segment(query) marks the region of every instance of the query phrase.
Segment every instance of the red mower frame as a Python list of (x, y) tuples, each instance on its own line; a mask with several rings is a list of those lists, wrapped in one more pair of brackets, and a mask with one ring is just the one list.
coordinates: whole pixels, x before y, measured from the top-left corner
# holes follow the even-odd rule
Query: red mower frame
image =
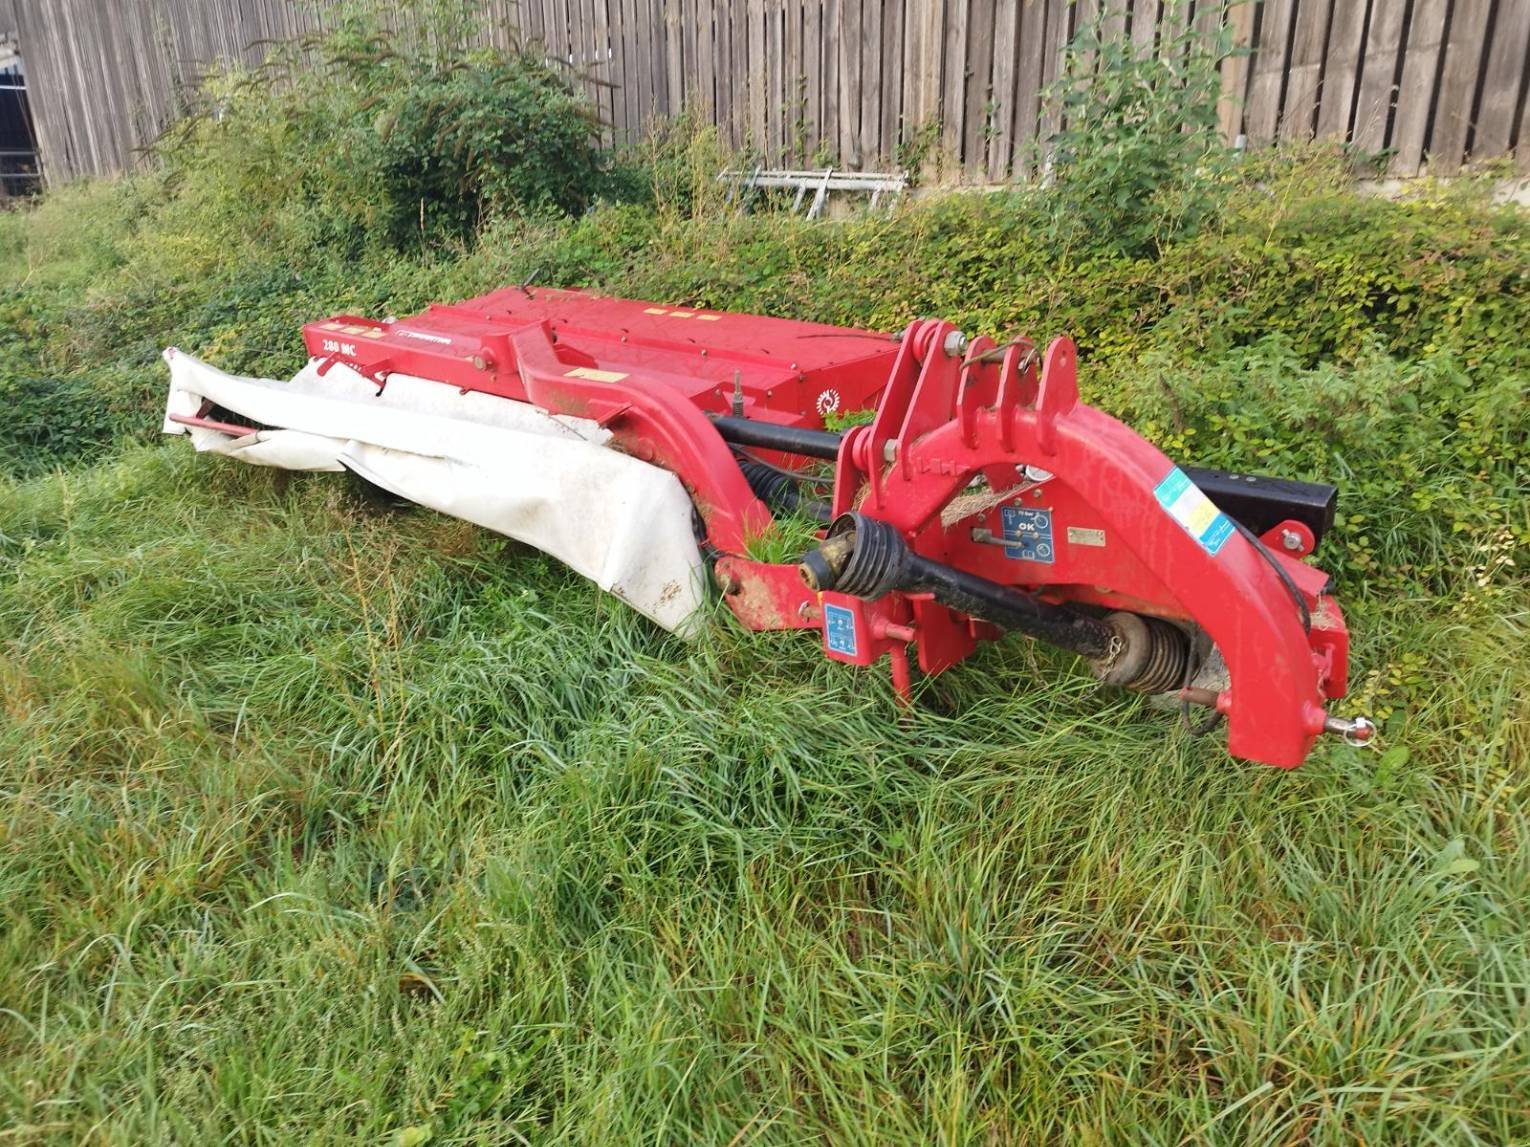
[[(386, 323), (342, 315), (304, 326), (308, 350), (328, 366), (342, 361), (383, 387), (396, 372), (596, 421), (611, 431), (615, 447), (676, 473), (695, 503), (716, 583), (733, 613), (750, 629), (817, 628), (827, 657), (864, 666), (888, 656), (899, 693), (911, 690), (910, 645), (922, 673), (936, 674), (971, 655), (978, 643), (1015, 628), (1082, 653), (1102, 679), (1215, 709), (1226, 718), (1230, 753), (1281, 767), (1298, 766), (1324, 731), (1363, 741), (1371, 725), (1330, 716), (1325, 703), (1345, 695), (1349, 635), (1325, 573), (1306, 562), (1322, 529), (1303, 513), (1262, 522), (1258, 533), (1223, 512), (1164, 453), (1118, 421), (1080, 401), (1074, 342), (1058, 337), (1042, 352), (1024, 339), (1001, 345), (938, 320), (918, 320), (896, 335), (522, 286)], [(773, 530), (774, 515), (743, 463), (760, 461), (777, 479), (799, 473), (813, 459), (833, 460), (831, 520), (819, 548), (798, 564), (751, 560), (749, 543)], [(837, 435), (823, 430), (826, 412), (874, 408), (873, 420)], [(1190, 684), (1213, 646), (1227, 670), (1212, 687)]]

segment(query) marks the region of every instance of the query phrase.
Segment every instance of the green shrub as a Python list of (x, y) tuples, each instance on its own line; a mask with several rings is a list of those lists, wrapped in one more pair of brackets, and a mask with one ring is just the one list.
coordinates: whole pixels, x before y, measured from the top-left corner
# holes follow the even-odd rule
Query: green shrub
[(291, 247), (313, 244), (357, 252), (374, 247), (412, 248), (440, 241), (469, 242), (484, 223), (500, 216), (583, 211), (609, 180), (593, 109), (539, 55), (515, 48), (443, 53), (441, 31), (429, 24), (437, 3), (415, 0), (389, 19), (406, 29), (395, 33), (372, 4), (344, 16), (322, 35), (277, 48), (258, 73), (235, 71), (209, 81), (194, 110), (165, 137), (159, 151), (182, 197), (203, 214), (222, 216), (227, 231)]
[(553, 210), (574, 213), (587, 207), (602, 180), (602, 164), (595, 146), (597, 126), (587, 106), (545, 67), (528, 55), (513, 55), (437, 74), (391, 101), (378, 116), (380, 190), (386, 200), (388, 234), (399, 247), (422, 234), (438, 233), (470, 240), (486, 220), (503, 215)]
[[(1044, 161), (1052, 182), (1045, 201), (1050, 234), (1057, 242), (1140, 254), (1192, 233), (1212, 214), (1221, 198), (1228, 153), (1218, 127), (1219, 63), (1229, 46), (1180, 20), (1181, 31), (1146, 49), (1106, 27), (1109, 16), (1103, 10), (1082, 26), (1069, 45), (1062, 76), (1044, 95), (1064, 126), (1044, 142)], [(1172, 13), (1162, 17), (1165, 30), (1176, 25)], [(1171, 10), (1189, 7), (1183, 0), (1169, 0)]]

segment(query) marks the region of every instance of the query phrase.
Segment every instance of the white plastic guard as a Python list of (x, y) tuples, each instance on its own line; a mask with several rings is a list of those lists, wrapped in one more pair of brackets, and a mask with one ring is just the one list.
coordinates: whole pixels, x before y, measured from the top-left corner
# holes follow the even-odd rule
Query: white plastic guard
[[(313, 360), (289, 382), (230, 375), (172, 347), (164, 352), (171, 376), (163, 432), (189, 435), (195, 448), (256, 464), (293, 470), (352, 471), (403, 498), (509, 536), (552, 555), (667, 629), (688, 636), (701, 615), (704, 569), (692, 528), (692, 505), (682, 485), (672, 473), (606, 447), (610, 434), (591, 421), (553, 415), (527, 404), (394, 374), (383, 389), (338, 362), (321, 377)], [(269, 429), (242, 436), (173, 422), (169, 415), (196, 416), (205, 401)]]

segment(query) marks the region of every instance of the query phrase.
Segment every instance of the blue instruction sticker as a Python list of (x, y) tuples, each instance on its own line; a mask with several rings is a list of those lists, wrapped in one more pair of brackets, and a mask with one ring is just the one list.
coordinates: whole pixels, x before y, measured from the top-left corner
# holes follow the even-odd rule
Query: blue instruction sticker
[(1155, 488), (1154, 493), (1158, 503), (1209, 553), (1215, 557), (1234, 531), (1233, 522), (1176, 466)]
[(853, 657), (858, 655), (857, 639), (854, 613), (848, 608), (830, 604), (824, 604), (824, 627), (826, 646), (830, 651)]
[(1001, 509), (1001, 520), (1005, 557), (1047, 564), (1055, 563), (1055, 558), (1051, 511), (1043, 509), (1031, 509), (1013, 506), (1006, 506)]

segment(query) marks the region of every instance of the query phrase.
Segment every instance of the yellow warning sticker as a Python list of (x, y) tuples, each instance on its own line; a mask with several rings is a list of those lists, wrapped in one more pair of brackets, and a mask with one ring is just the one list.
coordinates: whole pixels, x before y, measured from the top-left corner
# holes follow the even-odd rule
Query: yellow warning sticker
[(625, 373), (591, 368), (577, 367), (564, 372), (566, 377), (573, 377), (593, 381), (610, 383), (619, 382), (629, 376)]
[(670, 317), (679, 318), (689, 318), (693, 316), (693, 312), (676, 310), (671, 312), (670, 313)]
[(333, 321), (322, 323), (320, 329), (333, 331), (342, 329), (343, 324)]
[(363, 337), (372, 338), (374, 339), (383, 337), (385, 333), (382, 328), (373, 328), (363, 332)]
[(651, 308), (645, 308), (643, 313), (653, 315), (663, 315), (669, 312), (664, 308), (649, 307)]
[(1209, 554), (1216, 555), (1235, 530), (1232, 523), (1180, 469), (1174, 468), (1154, 489), (1155, 498), (1168, 514), (1190, 533)]
[(721, 317), (720, 315), (712, 314), (699, 314), (695, 316), (699, 321), (719, 321)]

